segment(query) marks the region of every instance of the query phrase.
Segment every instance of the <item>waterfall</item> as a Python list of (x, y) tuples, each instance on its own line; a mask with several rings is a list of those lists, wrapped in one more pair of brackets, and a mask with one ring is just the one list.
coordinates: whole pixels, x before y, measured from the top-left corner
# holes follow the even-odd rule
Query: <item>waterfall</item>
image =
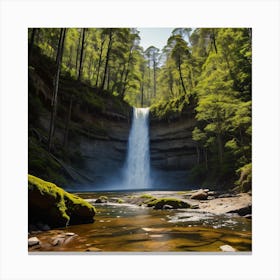
[(124, 177), (124, 187), (128, 189), (139, 189), (148, 188), (150, 185), (150, 162), (149, 139), (149, 108), (133, 108), (133, 116), (132, 125), (129, 137), (128, 146), (128, 150), (125, 168)]

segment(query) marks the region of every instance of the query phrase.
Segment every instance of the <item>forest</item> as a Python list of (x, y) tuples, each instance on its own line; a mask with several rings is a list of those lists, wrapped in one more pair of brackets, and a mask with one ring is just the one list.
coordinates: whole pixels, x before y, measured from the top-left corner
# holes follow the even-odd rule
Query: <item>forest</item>
[[(196, 121), (192, 131), (192, 139), (196, 144), (197, 161), (190, 171), (190, 182), (200, 185), (212, 185), (227, 188), (235, 188), (241, 191), (249, 191), (251, 187), (252, 166), (251, 161), (251, 149), (252, 123), (251, 119), (252, 99), (251, 71), (252, 63), (252, 29), (245, 28), (175, 28), (161, 51), (153, 45), (144, 50), (139, 43), (141, 39), (137, 28), (29, 28), (28, 33), (28, 47), (29, 73), (38, 72), (47, 79), (51, 95), (51, 101), (46, 97), (38, 97), (38, 88), (44, 93), (44, 86), (40, 85), (40, 80), (33, 77), (29, 79), (29, 172), (49, 180), (66, 185), (62, 174), (58, 181), (57, 164), (52, 158), (59, 158), (66, 162), (79, 161), (79, 151), (74, 151), (70, 158), (68, 144), (74, 136), (76, 118), (75, 113), (77, 106), (94, 114), (110, 110), (116, 115), (120, 112), (129, 112), (130, 106), (139, 107), (150, 107), (151, 118), (169, 123), (191, 110)], [(43, 107), (48, 108), (49, 115), (48, 133), (40, 131), (38, 121), (39, 116)], [(57, 127), (61, 128), (62, 134), (56, 139)], [(42, 159), (42, 155), (46, 155), (47, 161)], [(87, 103), (86, 110), (83, 104)]]
[(252, 49), (252, 30), (248, 28), (174, 28), (162, 49), (152, 45), (144, 49), (141, 45), (141, 31), (136, 28), (29, 28), (28, 34), (28, 252), (49, 251), (94, 252), (161, 252), (165, 251), (198, 252), (250, 252), (252, 248), (251, 220), (252, 216), (252, 117)]

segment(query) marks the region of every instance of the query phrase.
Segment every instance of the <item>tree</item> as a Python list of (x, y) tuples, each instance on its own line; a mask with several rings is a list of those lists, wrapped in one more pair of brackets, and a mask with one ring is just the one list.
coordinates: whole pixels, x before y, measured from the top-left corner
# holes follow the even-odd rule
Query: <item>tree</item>
[(159, 53), (159, 49), (153, 46), (149, 46), (145, 52), (149, 60), (149, 68), (152, 63), (153, 71), (153, 96), (155, 99), (156, 95), (156, 68), (158, 64)]
[(108, 37), (108, 43), (106, 57), (104, 71), (103, 77), (101, 85), (101, 89), (104, 90), (105, 80), (107, 76), (108, 66), (111, 51), (113, 42), (113, 28), (107, 28), (109, 29), (104, 29), (104, 31), (103, 31)]
[(174, 60), (177, 66), (179, 75), (180, 77), (181, 84), (185, 95), (187, 95), (187, 92), (182, 72), (182, 66), (184, 59), (185, 59), (190, 56), (189, 48), (188, 48), (187, 44), (180, 35), (172, 35), (168, 40), (168, 44), (172, 50), (171, 51), (171, 56)]
[(53, 92), (51, 106), (51, 115), (49, 131), (48, 142), (48, 151), (51, 152), (53, 141), (55, 122), (56, 118), (57, 106), (57, 100), (59, 81), (61, 67), (61, 63), (63, 55), (63, 50), (66, 32), (66, 28), (61, 28), (60, 33), (59, 41), (57, 50), (56, 67), (56, 72), (54, 77), (53, 86)]
[(83, 28), (82, 31), (82, 43), (80, 57), (79, 69), (78, 74), (78, 81), (80, 81), (82, 73), (83, 59), (84, 48), (85, 38), (86, 28)]

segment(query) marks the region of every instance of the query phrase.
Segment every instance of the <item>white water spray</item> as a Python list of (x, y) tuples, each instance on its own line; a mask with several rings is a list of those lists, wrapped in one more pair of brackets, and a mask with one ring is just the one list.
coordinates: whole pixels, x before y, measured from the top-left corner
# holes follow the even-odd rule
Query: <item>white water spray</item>
[(150, 185), (150, 162), (149, 139), (149, 108), (134, 108), (132, 125), (129, 137), (128, 148), (128, 152), (126, 162), (124, 177), (124, 184), (125, 188), (132, 189), (139, 189), (148, 188)]

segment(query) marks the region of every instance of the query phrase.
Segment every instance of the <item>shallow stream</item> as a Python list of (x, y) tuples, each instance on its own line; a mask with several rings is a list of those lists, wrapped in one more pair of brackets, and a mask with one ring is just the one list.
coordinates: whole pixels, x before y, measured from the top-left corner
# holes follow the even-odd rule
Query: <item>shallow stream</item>
[[(82, 252), (86, 251), (97, 252), (103, 251), (108, 252), (215, 252), (221, 252), (220, 246), (225, 245), (230, 245), (238, 251), (250, 252), (252, 247), (251, 232), (251, 220), (233, 214), (217, 215), (202, 212), (198, 210), (186, 209), (156, 210), (147, 207), (115, 202), (117, 203), (112, 203), (94, 204), (97, 211), (94, 224), (87, 224), (70, 226), (65, 229), (50, 230), (35, 235), (45, 244), (34, 251), (69, 251)], [(98, 193), (92, 194), (90, 193), (78, 194), (89, 201), (93, 201), (101, 195), (105, 195), (111, 200), (117, 199), (129, 195), (135, 195), (134, 193)], [(48, 242), (58, 234), (69, 232), (77, 234), (69, 241), (59, 246), (53, 246)], [(138, 195), (142, 193), (135, 193)]]

